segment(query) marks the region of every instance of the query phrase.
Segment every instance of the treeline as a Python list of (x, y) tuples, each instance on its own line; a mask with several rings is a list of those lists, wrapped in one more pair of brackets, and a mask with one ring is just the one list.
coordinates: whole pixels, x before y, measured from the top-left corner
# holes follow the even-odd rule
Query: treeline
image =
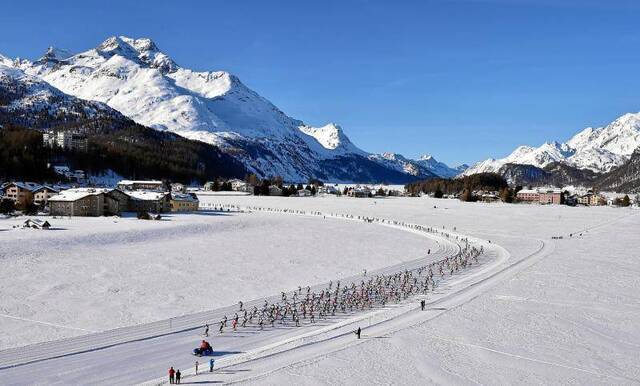
[(42, 141), (42, 135), (39, 131), (7, 127), (0, 129), (0, 181), (15, 180), (28, 180), (52, 182), (58, 179), (55, 174), (48, 166), (49, 159), (51, 158), (51, 149), (45, 148)]
[(405, 188), (411, 195), (428, 194), (432, 195), (437, 198), (441, 198), (445, 195), (455, 195), (464, 201), (474, 201), (479, 198), (472, 192), (479, 191), (494, 191), (498, 192), (503, 201), (509, 202), (513, 201), (515, 195), (515, 191), (509, 188), (508, 184), (504, 178), (497, 174), (493, 173), (481, 173), (454, 179), (445, 179), (439, 178), (415, 182), (406, 185)]
[(498, 191), (503, 188), (508, 187), (506, 180), (498, 174), (492, 173), (481, 173), (454, 179), (445, 179), (439, 178), (415, 182), (405, 185), (406, 190), (412, 194), (426, 193), (427, 194), (435, 194), (437, 191), (447, 195), (456, 194), (460, 194), (466, 189), (472, 191), (480, 190), (491, 191)]
[(83, 152), (46, 148), (42, 142), (42, 132), (9, 124), (0, 129), (0, 179), (7, 180), (13, 179), (43, 181), (58, 181), (61, 177), (54, 175), (48, 164), (66, 164), (75, 169), (84, 170), (87, 174), (98, 175), (110, 170), (127, 178), (148, 179), (166, 179), (187, 183), (195, 181), (202, 182), (220, 177), (232, 178), (245, 175), (246, 170), (242, 164), (216, 147), (202, 142), (189, 140), (168, 132), (161, 132), (130, 122), (126, 125), (112, 125), (91, 121), (82, 129), (88, 138), (88, 152)]
[(260, 179), (254, 174), (250, 174), (245, 177), (246, 182), (254, 186), (253, 194), (266, 196), (271, 195), (269, 188), (272, 186), (277, 186), (281, 191), (280, 195), (286, 197), (298, 194), (298, 191), (305, 189), (310, 191), (312, 195), (316, 195), (318, 186), (322, 186), (322, 182), (318, 180), (311, 180), (305, 185), (300, 183), (296, 184), (287, 184), (283, 181), (282, 177), (278, 176), (272, 178)]

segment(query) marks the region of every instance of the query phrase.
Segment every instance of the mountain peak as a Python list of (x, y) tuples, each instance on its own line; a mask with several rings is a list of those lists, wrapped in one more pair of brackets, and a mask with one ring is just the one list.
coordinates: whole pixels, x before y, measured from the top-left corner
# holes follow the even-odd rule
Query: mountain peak
[(164, 74), (173, 72), (178, 69), (178, 65), (166, 54), (159, 50), (155, 42), (148, 38), (140, 38), (136, 39), (125, 36), (113, 36), (108, 38), (97, 47), (97, 51), (103, 54), (114, 55), (119, 55), (131, 60), (139, 62), (152, 68), (155, 68)]
[(334, 123), (329, 123), (321, 127), (315, 127), (304, 125), (300, 126), (299, 130), (305, 134), (314, 137), (317, 142), (325, 149), (330, 150), (335, 150), (339, 148), (349, 149), (351, 151), (358, 151), (346, 136), (340, 126)]
[(423, 154), (419, 159), (419, 160), (424, 161), (428, 161), (433, 159), (433, 156), (429, 154)]
[(50, 45), (44, 55), (37, 61), (57, 61), (64, 60), (74, 55), (72, 52), (68, 50), (54, 47)]

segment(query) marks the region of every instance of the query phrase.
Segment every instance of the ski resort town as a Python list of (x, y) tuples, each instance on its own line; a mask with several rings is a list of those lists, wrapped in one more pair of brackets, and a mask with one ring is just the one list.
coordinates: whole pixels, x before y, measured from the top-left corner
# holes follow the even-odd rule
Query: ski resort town
[[(90, 216), (119, 215), (124, 212), (143, 213), (187, 212), (199, 210), (199, 195), (214, 195), (241, 194), (271, 196), (284, 196), (307, 197), (319, 195), (330, 195), (360, 198), (372, 198), (410, 196), (417, 196), (428, 193), (411, 193), (403, 186), (324, 184), (318, 181), (311, 181), (306, 184), (292, 184), (288, 186), (282, 182), (272, 181), (253, 183), (237, 179), (232, 180), (208, 182), (202, 186), (189, 187), (179, 183), (169, 183), (156, 180), (142, 181), (122, 180), (112, 187), (83, 186), (79, 184), (65, 185), (15, 181), (2, 184), (0, 188), (1, 197), (0, 210), (6, 214), (16, 210), (29, 214), (43, 213), (55, 216)], [(619, 194), (571, 188), (565, 189), (539, 187), (541, 188), (521, 188), (514, 191), (514, 198), (507, 201), (499, 191), (483, 190), (475, 190), (471, 192), (472, 201), (494, 202), (499, 201), (525, 203), (597, 206), (603, 205), (616, 206), (629, 206), (638, 204), (638, 195)], [(447, 195), (436, 192), (428, 195), (438, 198), (462, 198), (462, 193)]]

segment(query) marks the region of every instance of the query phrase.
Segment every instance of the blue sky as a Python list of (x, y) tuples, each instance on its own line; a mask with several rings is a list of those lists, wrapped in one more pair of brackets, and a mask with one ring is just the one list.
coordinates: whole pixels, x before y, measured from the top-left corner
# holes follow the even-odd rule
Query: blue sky
[(109, 36), (150, 37), (181, 66), (202, 70), (227, 70), (239, 76), (246, 83), (290, 115), (317, 126), (332, 121), (340, 124), (355, 144), (371, 152), (394, 151), (414, 158), (425, 152), (451, 164), (503, 156), (520, 144), (538, 145), (547, 140), (565, 140), (583, 127), (603, 125), (625, 112), (640, 111), (640, 78), (637, 74), (640, 62), (640, 3), (632, 1), (554, 0), (378, 1), (297, 1), (81, 1), (13, 1), (3, 4), (0, 14), (0, 53), (12, 57), (38, 58), (49, 45), (79, 51), (94, 47)]

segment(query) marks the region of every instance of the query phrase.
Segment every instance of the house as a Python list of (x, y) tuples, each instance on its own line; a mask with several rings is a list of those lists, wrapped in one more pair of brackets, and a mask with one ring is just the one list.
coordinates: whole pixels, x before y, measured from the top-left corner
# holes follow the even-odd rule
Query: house
[(33, 200), (36, 205), (47, 205), (50, 198), (58, 194), (60, 190), (49, 186), (44, 185), (34, 190), (34, 196)]
[(30, 182), (11, 182), (4, 185), (4, 197), (14, 201), (16, 209), (25, 209), (28, 205), (33, 204), (34, 200), (34, 195), (36, 191), (42, 187), (41, 185), (36, 183)]
[(545, 189), (543, 190), (539, 190), (539, 202), (542, 204), (562, 204), (562, 189)]
[(588, 206), (593, 195), (594, 194), (590, 192), (579, 196), (578, 195), (577, 202), (579, 204)]
[(320, 192), (327, 194), (332, 194), (336, 195), (339, 194), (339, 190), (333, 185), (325, 185), (321, 187), (320, 188)]
[(227, 182), (231, 184), (231, 187), (233, 191), (237, 191), (253, 193), (254, 190), (252, 185), (244, 181), (237, 179), (232, 179)]
[(142, 190), (134, 190), (132, 191), (127, 191), (126, 194), (129, 198), (128, 203), (128, 211), (137, 212), (164, 213), (171, 210), (171, 194), (167, 192), (150, 191)]
[(163, 182), (155, 180), (122, 180), (117, 184), (117, 188), (123, 191), (144, 190), (148, 190), (163, 191)]
[(174, 212), (197, 211), (199, 207), (199, 200), (194, 193), (189, 194), (185, 193), (173, 192), (171, 194), (170, 203), (171, 211)]
[(112, 202), (114, 199), (108, 193), (112, 190), (106, 189), (82, 188), (63, 190), (58, 194), (48, 199), (50, 215), (57, 216), (100, 216), (112, 213), (111, 208), (120, 206)]
[(537, 189), (523, 189), (519, 191), (518, 191), (516, 195), (517, 199), (522, 202), (540, 202), (540, 195)]
[(589, 199), (589, 204), (587, 205), (594, 206), (600, 206), (608, 204), (606, 198), (599, 194), (592, 194)]
[(358, 187), (353, 188), (348, 191), (347, 194), (349, 197), (366, 198), (371, 196), (371, 191), (370, 189), (366, 187), (362, 187), (358, 186)]
[(308, 197), (312, 196), (312, 192), (310, 190), (306, 189), (301, 189), (297, 191), (298, 196), (301, 197)]
[(269, 188), (269, 195), (272, 196), (282, 196), (283, 192), (283, 190), (277, 186), (275, 185), (270, 185)]
[(500, 201), (500, 197), (497, 194), (489, 192), (490, 193), (485, 193), (481, 195), (481, 198), (483, 202), (491, 203), (494, 202)]
[(585, 194), (578, 197), (578, 204), (589, 206), (595, 206), (606, 205), (607, 202), (606, 198), (598, 194), (592, 193), (594, 192), (589, 191), (589, 192)]
[(105, 203), (105, 214), (119, 215), (122, 212), (128, 211), (129, 201), (129, 196), (125, 193), (118, 189), (113, 189), (105, 193), (108, 197)]
[(29, 228), (47, 230), (50, 228), (50, 224), (48, 221), (39, 219), (29, 219), (24, 222), (23, 227), (24, 228)]

